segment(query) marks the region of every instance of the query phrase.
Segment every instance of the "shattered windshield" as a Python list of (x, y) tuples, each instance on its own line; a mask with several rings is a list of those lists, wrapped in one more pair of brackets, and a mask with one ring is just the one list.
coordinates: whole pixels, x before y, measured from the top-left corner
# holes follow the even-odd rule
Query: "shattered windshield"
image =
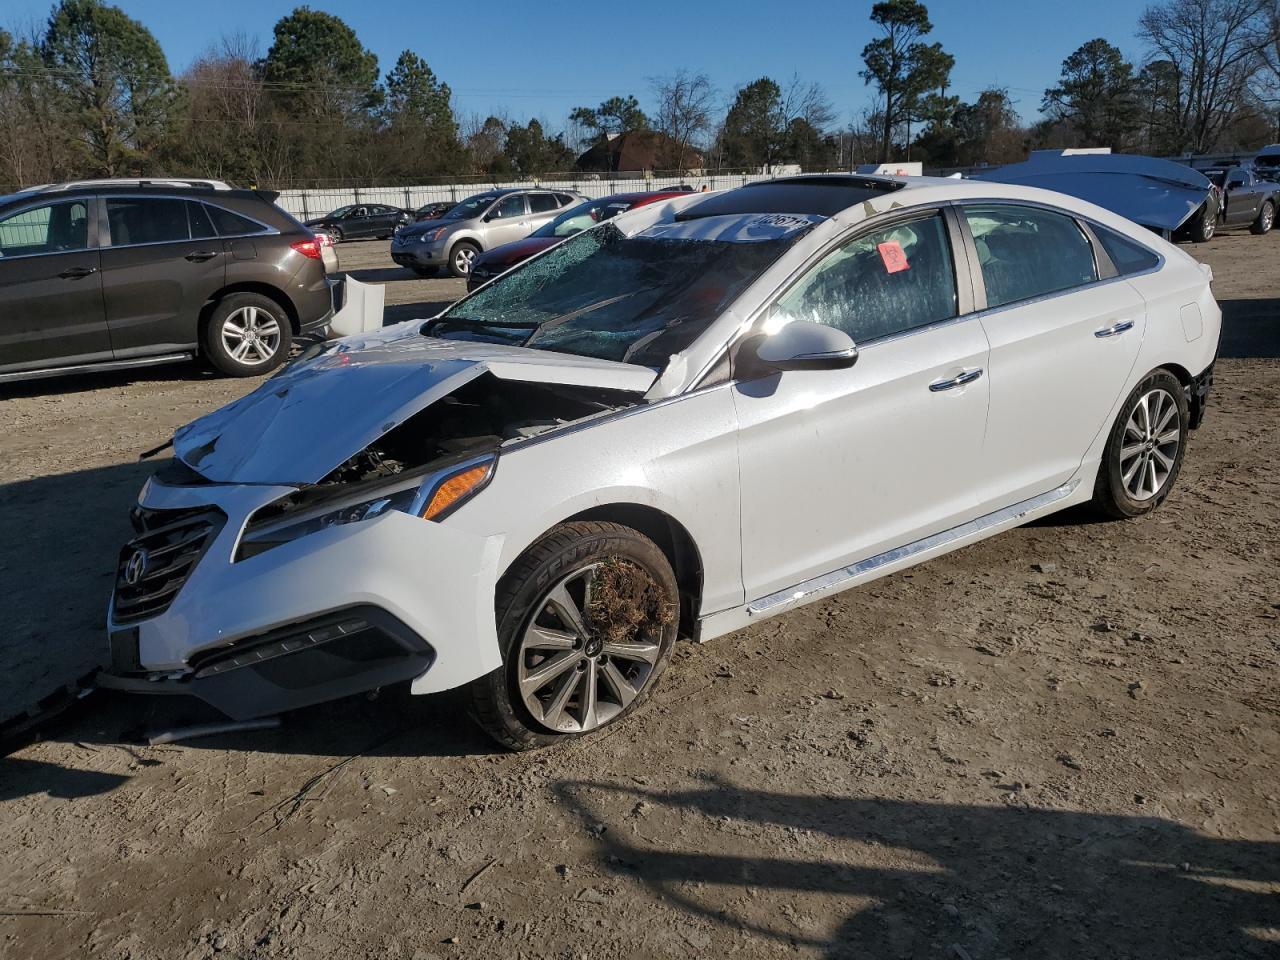
[(576, 235), (543, 255), (491, 282), (425, 326), (424, 334), (449, 339), (478, 339), (661, 368), (672, 354), (687, 348), (726, 307), (812, 225), (813, 220), (795, 216), (778, 228), (778, 217), (710, 217), (687, 223), (659, 225), (629, 237), (611, 222)]

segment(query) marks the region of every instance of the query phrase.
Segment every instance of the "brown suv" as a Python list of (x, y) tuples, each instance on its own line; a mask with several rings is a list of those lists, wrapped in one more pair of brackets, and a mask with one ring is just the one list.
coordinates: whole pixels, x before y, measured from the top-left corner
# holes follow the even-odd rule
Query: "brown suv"
[(293, 336), (322, 328), (333, 315), (333, 293), (314, 234), (272, 202), (274, 194), (234, 189), (218, 181), (160, 180), (101, 180), (41, 186), (0, 198), (0, 382), (91, 370), (141, 366), (202, 356), (224, 373), (234, 376), (258, 375), (275, 367), (287, 357)]

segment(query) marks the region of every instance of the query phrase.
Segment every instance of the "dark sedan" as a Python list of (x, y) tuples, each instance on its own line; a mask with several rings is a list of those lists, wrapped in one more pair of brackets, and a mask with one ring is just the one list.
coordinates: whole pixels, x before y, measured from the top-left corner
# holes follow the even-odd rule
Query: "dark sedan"
[(330, 236), (335, 243), (345, 240), (371, 238), (384, 239), (390, 237), (400, 225), (411, 221), (414, 215), (398, 207), (378, 204), (353, 204), (341, 207), (322, 217), (306, 220), (306, 225), (314, 230), (322, 231)]
[(672, 198), (687, 196), (689, 191), (677, 189), (648, 192), (621, 193), (582, 203), (569, 209), (525, 238), (498, 246), (476, 258), (467, 279), (468, 292), (473, 290), (489, 280), (561, 241), (627, 210)]
[(425, 204), (414, 211), (413, 221), (418, 222), (437, 219), (441, 217), (455, 205), (453, 202), (446, 201), (444, 202), (436, 202)]

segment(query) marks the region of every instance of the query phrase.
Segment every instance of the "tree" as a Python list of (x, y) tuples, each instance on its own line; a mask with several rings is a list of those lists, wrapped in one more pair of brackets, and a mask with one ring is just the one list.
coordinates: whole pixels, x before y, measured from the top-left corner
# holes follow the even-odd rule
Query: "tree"
[(920, 118), (922, 97), (928, 92), (945, 90), (955, 58), (944, 52), (939, 43), (928, 44), (921, 39), (932, 31), (926, 7), (915, 0), (884, 0), (873, 5), (871, 19), (884, 34), (867, 44), (861, 53), (866, 67), (860, 73), (865, 82), (876, 84), (881, 100), (880, 160), (889, 161), (894, 131), (898, 125)]
[(1115, 47), (1102, 38), (1095, 38), (1085, 43), (1064, 60), (1058, 86), (1045, 90), (1041, 109), (1050, 119), (1064, 121), (1077, 135), (1080, 146), (1091, 147), (1108, 146), (1120, 151), (1132, 146), (1136, 138), (1140, 121), (1137, 83), (1132, 66)]
[(711, 127), (711, 112), (715, 99), (715, 90), (706, 74), (681, 69), (669, 77), (650, 78), (657, 104), (657, 110), (654, 120), (655, 128), (664, 135), (675, 145), (673, 161), (676, 169), (684, 169), (686, 157), (692, 148), (698, 145)]
[(70, 134), (82, 151), (82, 172), (112, 176), (128, 172), (141, 172), (154, 163), (154, 154), (163, 145), (180, 110), (181, 100), (158, 42), (143, 25), (100, 0), (62, 0), (52, 12), (38, 53), (47, 73), (49, 91), (65, 114)]
[(591, 140), (595, 142), (610, 135), (639, 130), (649, 129), (649, 119), (640, 108), (638, 100), (633, 96), (621, 97), (615, 96), (603, 101), (598, 107), (575, 107), (570, 115), (570, 121), (583, 127), (591, 132)]
[(379, 72), (376, 55), (364, 48), (353, 30), (338, 17), (302, 6), (278, 21), (273, 28), (274, 41), (261, 65), (263, 77), (268, 87), (292, 115), (299, 117), (344, 118), (372, 110), (379, 105), (382, 96), (377, 84)]
[(511, 125), (506, 132), (506, 141), (503, 152), (520, 176), (533, 176), (551, 171), (565, 169), (573, 163), (574, 153), (563, 141), (560, 136), (546, 137), (540, 121), (533, 119), (526, 125)]
[(1152, 60), (1167, 61), (1177, 79), (1176, 85), (1165, 82), (1165, 94), (1174, 96), (1168, 115), (1170, 143), (1176, 151), (1203, 153), (1213, 150), (1248, 98), (1250, 84), (1266, 64), (1265, 55), (1273, 40), (1268, 15), (1272, 0), (1168, 0), (1164, 4), (1147, 8), (1139, 20), (1139, 33), (1156, 53)]
[(779, 150), (781, 133), (779, 121), (782, 92), (777, 83), (768, 77), (763, 77), (746, 85), (738, 91), (725, 119), (721, 135), (721, 156), (730, 168), (748, 168), (771, 167)]
[(451, 104), (451, 92), (449, 86), (438, 79), (425, 61), (412, 51), (404, 50), (386, 78), (385, 115), (390, 122), (412, 122), (451, 137), (456, 136), (457, 126)]

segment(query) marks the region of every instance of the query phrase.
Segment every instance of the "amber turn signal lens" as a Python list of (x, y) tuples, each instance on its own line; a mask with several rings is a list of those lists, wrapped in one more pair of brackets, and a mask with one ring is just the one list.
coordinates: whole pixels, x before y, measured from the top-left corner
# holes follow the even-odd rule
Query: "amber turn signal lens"
[(493, 466), (492, 460), (468, 469), (449, 478), (438, 487), (421, 515), (423, 519), (431, 520), (474, 491), (487, 479)]

